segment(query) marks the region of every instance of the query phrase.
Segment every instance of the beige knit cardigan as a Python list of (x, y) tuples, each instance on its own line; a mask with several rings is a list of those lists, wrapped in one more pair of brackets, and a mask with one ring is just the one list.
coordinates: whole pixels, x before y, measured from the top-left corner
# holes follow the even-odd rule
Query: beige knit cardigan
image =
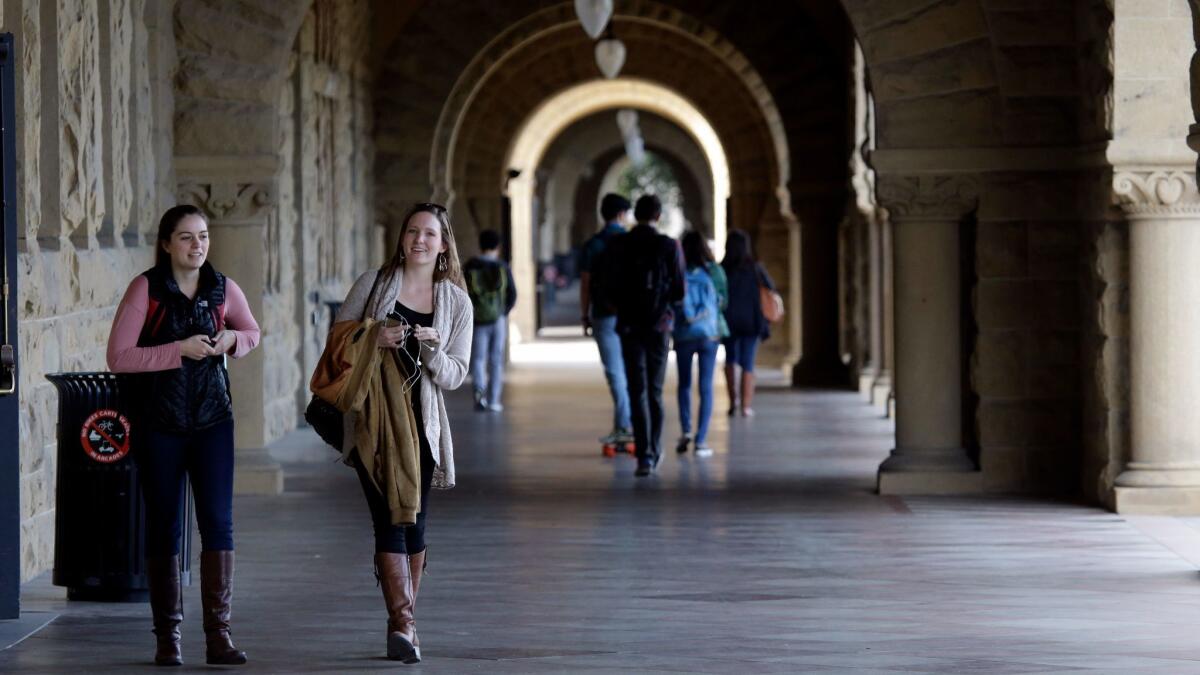
[[(433, 326), (438, 332), (442, 343), (435, 349), (423, 348), (421, 361), (424, 372), (420, 382), (420, 397), (425, 435), (437, 465), (433, 474), (432, 487), (446, 489), (455, 485), (453, 445), (443, 391), (457, 389), (463, 382), (468, 372), (473, 332), (473, 308), (467, 292), (451, 282), (443, 281), (434, 284)], [(356, 280), (341, 307), (335, 321), (358, 320), (363, 316), (367, 300), (379, 272), (371, 269)], [(365, 315), (383, 321), (399, 297), (404, 275), (398, 270), (390, 279), (381, 280), (373, 302)], [(354, 414), (348, 412), (344, 427), (350, 435), (345, 441), (353, 444)]]

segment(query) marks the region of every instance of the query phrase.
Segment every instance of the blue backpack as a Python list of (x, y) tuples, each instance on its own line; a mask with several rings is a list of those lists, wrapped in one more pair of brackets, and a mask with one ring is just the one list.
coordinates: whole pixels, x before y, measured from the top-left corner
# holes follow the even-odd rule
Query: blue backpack
[(686, 279), (686, 293), (684, 299), (676, 305), (673, 335), (676, 342), (714, 339), (719, 336), (718, 322), (719, 308), (719, 299), (714, 285), (706, 270), (702, 266), (687, 270)]

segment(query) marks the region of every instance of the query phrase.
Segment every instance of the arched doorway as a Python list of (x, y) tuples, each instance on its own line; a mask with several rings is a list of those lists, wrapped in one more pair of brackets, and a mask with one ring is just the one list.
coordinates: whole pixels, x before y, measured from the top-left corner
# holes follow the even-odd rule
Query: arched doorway
[[(532, 245), (534, 222), (533, 204), (537, 177), (528, 168), (536, 167), (555, 137), (577, 120), (600, 111), (626, 108), (650, 111), (670, 120), (687, 131), (702, 149), (709, 165), (713, 186), (714, 238), (723, 243), (726, 225), (723, 205), (729, 194), (729, 170), (725, 151), (715, 131), (700, 111), (683, 97), (661, 85), (635, 79), (620, 79), (609, 81), (594, 81), (573, 87), (544, 102), (520, 127), (506, 156), (504, 166), (520, 171), (519, 175), (508, 182), (506, 195), (511, 202), (511, 218), (513, 274), (519, 294), (534, 298), (536, 275)], [(515, 309), (511, 321), (515, 340), (527, 339), (537, 333), (534, 308), (531, 304)]]

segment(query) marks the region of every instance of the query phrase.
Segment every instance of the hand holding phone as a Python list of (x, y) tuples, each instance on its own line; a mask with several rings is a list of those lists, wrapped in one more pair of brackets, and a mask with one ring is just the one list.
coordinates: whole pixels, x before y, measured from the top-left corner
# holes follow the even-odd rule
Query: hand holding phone
[(378, 332), (377, 345), (382, 348), (396, 348), (402, 345), (410, 329), (410, 326), (405, 318), (393, 309), (385, 318), (384, 325)]

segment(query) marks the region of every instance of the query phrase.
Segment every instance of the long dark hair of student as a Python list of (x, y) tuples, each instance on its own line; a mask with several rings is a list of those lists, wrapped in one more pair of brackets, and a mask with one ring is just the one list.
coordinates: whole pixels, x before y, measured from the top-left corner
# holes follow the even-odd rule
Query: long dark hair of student
[(750, 238), (745, 231), (738, 229), (733, 229), (729, 231), (726, 241), (725, 255), (722, 261), (722, 267), (728, 270), (739, 268), (746, 265), (751, 265), (755, 263)]
[(189, 216), (198, 216), (207, 223), (207, 216), (197, 207), (186, 203), (169, 208), (162, 216), (158, 227), (155, 264), (160, 267), (164, 266), (170, 267), (171, 261), (170, 254), (164, 250), (163, 245), (168, 244), (176, 228), (183, 219)]
[(690, 269), (699, 267), (703, 268), (709, 263), (714, 261), (714, 257), (703, 235), (695, 230), (689, 230), (682, 238), (681, 244), (687, 268)]

